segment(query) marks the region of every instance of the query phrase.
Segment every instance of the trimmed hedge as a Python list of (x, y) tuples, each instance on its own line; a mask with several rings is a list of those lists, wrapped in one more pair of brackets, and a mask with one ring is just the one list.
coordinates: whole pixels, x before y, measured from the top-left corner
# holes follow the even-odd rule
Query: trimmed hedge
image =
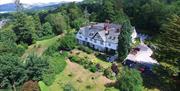
[(93, 52), (93, 50), (88, 47), (81, 45), (80, 46), (79, 44), (78, 49), (83, 51), (87, 53), (88, 54), (94, 53)]
[(79, 56), (71, 56), (69, 57), (70, 61), (77, 63), (81, 65), (86, 69), (87, 69), (92, 72), (94, 73), (95, 72), (100, 71), (100, 72), (105, 69), (101, 66), (99, 65), (101, 64), (94, 64), (94, 63), (90, 61), (86, 58), (83, 59), (78, 57)]

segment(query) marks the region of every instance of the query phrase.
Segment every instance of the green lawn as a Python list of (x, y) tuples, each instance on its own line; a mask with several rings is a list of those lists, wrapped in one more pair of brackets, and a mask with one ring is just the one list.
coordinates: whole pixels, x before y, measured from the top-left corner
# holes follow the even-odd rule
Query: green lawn
[(50, 86), (49, 85), (49, 90), (52, 91), (63, 91), (63, 87), (67, 84), (71, 84), (75, 87), (77, 91), (105, 91), (103, 90), (107, 87), (103, 86), (108, 83), (115, 82), (111, 80), (110, 80), (103, 76), (101, 75), (103, 74), (97, 73), (93, 73), (85, 69), (81, 66), (79, 64), (73, 63), (68, 60), (67, 63), (67, 65), (64, 71), (58, 75), (57, 74), (56, 79), (54, 83)]
[(48, 87), (43, 83), (45, 82), (39, 81), (38, 84), (40, 88), (41, 91), (49, 91)]

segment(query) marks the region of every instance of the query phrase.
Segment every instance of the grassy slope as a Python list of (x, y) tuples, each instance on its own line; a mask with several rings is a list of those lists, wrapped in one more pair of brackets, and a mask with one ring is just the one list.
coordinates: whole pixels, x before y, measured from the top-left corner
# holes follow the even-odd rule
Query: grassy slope
[[(68, 63), (68, 64), (64, 71), (58, 75), (56, 77), (56, 81), (50, 86), (49, 87), (49, 91), (63, 91), (63, 86), (70, 82), (76, 87), (74, 88), (78, 88), (78, 91), (101, 91), (102, 89), (106, 89), (105, 88), (104, 84), (110, 82), (110, 80), (104, 77), (99, 74), (91, 73), (90, 71), (86, 70), (81, 66), (77, 64), (74, 63), (74, 67), (73, 69), (71, 63)], [(24, 59), (26, 58), (28, 54), (33, 53), (37, 53), (40, 57), (46, 49), (50, 46), (54, 44), (59, 37), (60, 39), (60, 36), (57, 36), (50, 39), (39, 41), (38, 41), (34, 44), (28, 47), (28, 48), (25, 53), (22, 57)], [(92, 89), (89, 90), (85, 87), (89, 86), (87, 85), (92, 86)], [(94, 80), (89, 78), (93, 76), (98, 77)], [(98, 62), (100, 62), (102, 61), (98, 59), (94, 59)], [(84, 82), (80, 83), (76, 80), (81, 80)], [(109, 67), (109, 64), (104, 64), (104, 62), (101, 63), (107, 66), (108, 65)], [(67, 75), (71, 74), (71, 72), (73, 76), (71, 77)], [(82, 76), (82, 79), (78, 79), (81, 78)], [(76, 70), (78, 71), (73, 71)], [(107, 81), (109, 82), (104, 82)], [(59, 85), (60, 84), (62, 85)]]
[[(49, 88), (50, 91), (63, 91), (63, 87), (67, 84), (69, 83), (73, 85), (77, 90), (78, 91), (105, 91), (103, 90), (107, 87), (104, 86), (105, 84), (113, 82), (113, 81), (110, 80), (106, 78), (99, 73), (93, 73), (87, 70), (86, 70), (81, 66), (75, 63), (73, 63), (68, 60), (67, 59), (67, 64), (68, 64), (63, 72), (56, 76), (56, 80), (55, 81)], [(94, 79), (91, 78), (93, 77)], [(90, 87), (89, 89), (87, 88)]]
[(41, 56), (46, 49), (50, 46), (54, 44), (58, 39), (59, 37), (60, 39), (60, 35), (58, 36), (56, 36), (52, 38), (40, 41), (36, 41), (36, 43), (28, 47), (28, 49), (27, 49), (22, 57), (22, 59), (24, 59), (31, 53), (35, 53), (39, 56)]

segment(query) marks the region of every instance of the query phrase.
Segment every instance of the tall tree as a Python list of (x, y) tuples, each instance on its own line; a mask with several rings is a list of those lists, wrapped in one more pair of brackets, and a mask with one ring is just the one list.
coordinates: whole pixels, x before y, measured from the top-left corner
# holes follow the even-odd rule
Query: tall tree
[(37, 13), (32, 17), (34, 18), (35, 30), (37, 37), (39, 37), (39, 38), (43, 36), (42, 32), (43, 34), (43, 30), (42, 27), (39, 16)]
[(20, 0), (15, 0), (14, 4), (15, 2), (17, 12), (19, 12), (23, 10), (23, 7), (21, 3), (20, 4)]
[(47, 22), (42, 25), (43, 31), (42, 33), (44, 37), (45, 36), (53, 35), (53, 29), (49, 22)]
[(36, 56), (38, 55), (32, 54), (28, 56), (25, 62), (26, 73), (28, 76), (28, 80), (36, 80), (37, 81), (42, 80), (43, 72), (45, 72), (48, 67), (49, 64), (48, 63), (46, 59), (44, 58)]
[(119, 60), (122, 61), (126, 58), (130, 51), (131, 47), (132, 40), (131, 36), (132, 32), (132, 27), (129, 21), (126, 21), (123, 25), (121, 29), (121, 32), (119, 36), (118, 48), (118, 52)]
[(56, 34), (60, 34), (64, 32), (65, 29), (66, 31), (67, 27), (67, 23), (64, 17), (65, 16), (63, 16), (59, 13), (55, 14), (50, 14), (46, 17), (46, 21), (50, 23), (54, 30), (55, 35)]
[(114, 0), (103, 0), (102, 8), (101, 12), (99, 16), (99, 18), (101, 22), (107, 20), (107, 19), (111, 21), (115, 20), (114, 19), (115, 14), (114, 7)]
[[(160, 37), (159, 41), (157, 41), (159, 49), (157, 52), (159, 55), (157, 55), (157, 57), (159, 60), (159, 61), (167, 63), (173, 65), (177, 70), (178, 68), (178, 60), (180, 60), (180, 55), (179, 57), (180, 53), (180, 16), (176, 15), (173, 15), (169, 18), (168, 18), (166, 22), (164, 22), (161, 28), (162, 31)], [(173, 71), (173, 69), (170, 75), (171, 75), (171, 76), (176, 74), (177, 76), (178, 72), (179, 71)]]
[(123, 68), (122, 72), (118, 75), (118, 79), (119, 89), (121, 91), (143, 91), (143, 82), (140, 72), (139, 72), (135, 69)]
[(19, 13), (21, 12), (15, 14), (14, 25), (13, 30), (15, 33), (17, 37), (17, 43), (23, 43), (32, 44), (34, 40), (35, 34), (35, 25), (33, 21), (35, 20), (30, 16), (29, 16), (24, 13)]
[(0, 58), (0, 67), (1, 65), (0, 70), (0, 88), (6, 87), (10, 84), (12, 86), (12, 90), (15, 91), (16, 91), (16, 86), (20, 84), (23, 84), (21, 83), (25, 80), (25, 76), (26, 77), (24, 73), (25, 73), (25, 71), (23, 65), (22, 66), (21, 62), (17, 56), (13, 56), (10, 54), (6, 55), (1, 55)]

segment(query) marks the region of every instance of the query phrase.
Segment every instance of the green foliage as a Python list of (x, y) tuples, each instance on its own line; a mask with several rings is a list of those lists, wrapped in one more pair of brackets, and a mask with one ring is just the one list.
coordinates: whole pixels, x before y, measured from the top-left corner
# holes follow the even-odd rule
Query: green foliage
[(78, 18), (73, 21), (72, 22), (71, 26), (77, 30), (81, 29), (79, 28), (87, 24), (88, 22), (88, 20), (84, 18)]
[(16, 35), (13, 31), (7, 30), (2, 30), (4, 31), (0, 31), (0, 54), (3, 54), (1, 55), (6, 54), (11, 54), (19, 56), (21, 56), (24, 52), (26, 48), (21, 45), (17, 45), (16, 43), (16, 39), (17, 39)]
[(25, 62), (26, 73), (27, 73), (29, 81), (30, 80), (37, 80), (38, 81), (43, 79), (43, 73), (48, 69), (48, 65), (49, 65), (46, 58), (42, 57), (38, 57), (37, 55), (33, 54), (32, 54), (28, 56)]
[[(47, 22), (49, 22), (53, 28), (54, 31), (53, 32), (58, 35), (59, 34), (63, 33), (65, 29), (66, 31), (67, 27), (67, 24), (65, 19), (64, 16), (63, 16), (59, 13), (55, 14), (50, 14), (45, 18)], [(58, 22), (57, 23), (57, 21), (58, 21)]]
[(72, 84), (66, 84), (63, 91), (77, 91), (73, 86)]
[(99, 70), (97, 69), (96, 65), (92, 64), (92, 66), (91, 64), (89, 70), (94, 73)]
[(45, 84), (49, 86), (50, 85), (54, 82), (55, 78), (56, 75), (63, 71), (67, 64), (66, 64), (65, 60), (65, 56), (61, 55), (58, 53), (54, 53), (54, 55), (53, 56), (48, 58), (49, 67), (48, 68), (44, 73), (43, 76), (43, 82), (45, 82)]
[(100, 16), (98, 17), (102, 20), (100, 21), (103, 21), (107, 19), (111, 21), (113, 21), (115, 15), (114, 6), (114, 0), (103, 0), (103, 4), (102, 7), (103, 5), (102, 9), (103, 8)]
[(0, 42), (11, 41), (12, 42), (16, 42), (17, 37), (15, 33), (11, 30), (7, 30), (5, 31), (0, 31)]
[(104, 76), (105, 76), (110, 79), (115, 79), (115, 75), (112, 74), (114, 74), (110, 66), (109, 68), (105, 69), (104, 72)]
[(143, 89), (143, 81), (141, 77), (140, 72), (134, 69), (124, 68), (120, 74), (118, 76), (118, 82), (119, 86), (118, 87), (120, 91), (143, 91), (142, 87)]
[(78, 56), (72, 56), (68, 58), (73, 62), (79, 63), (81, 60)]
[(122, 31), (119, 36), (118, 49), (118, 56), (120, 60), (121, 61), (122, 61), (126, 58), (130, 51), (131, 47), (132, 39), (131, 41), (132, 37), (131, 39), (132, 30), (132, 26), (130, 25), (130, 21), (129, 23), (128, 21), (124, 23), (122, 27)]
[[(163, 24), (161, 28), (162, 30), (159, 40), (160, 38), (160, 41), (158, 41), (158, 45), (160, 48), (159, 53), (160, 51), (161, 56), (160, 57), (161, 60), (166, 60), (166, 62), (175, 64), (179, 64), (175, 62), (180, 59), (179, 54), (180, 56), (180, 47), (179, 49), (180, 43), (180, 26), (179, 28), (180, 24), (180, 16), (174, 15), (171, 16), (171, 17), (167, 19), (167, 21)], [(164, 41), (165, 40), (167, 41)]]
[(45, 50), (44, 54), (47, 55), (52, 56), (54, 53), (58, 51), (58, 47), (59, 45), (60, 44), (56, 43), (55, 44), (48, 47), (47, 50)]
[(13, 30), (15, 33), (17, 37), (17, 43), (26, 43), (30, 45), (31, 44), (34, 42), (34, 39), (36, 35), (35, 34), (35, 25), (33, 21), (34, 21), (32, 17), (33, 16), (29, 16), (24, 13), (16, 13), (14, 16), (14, 25)]
[(155, 57), (156, 57), (159, 62), (160, 60), (160, 66), (155, 69), (156, 74), (159, 75), (159, 78), (164, 81), (162, 81), (162, 84), (165, 84), (167, 88), (176, 89), (177, 89), (177, 86), (173, 84), (175, 83), (173, 79), (172, 81), (172, 77), (178, 77), (179, 75), (179, 65), (180, 67), (178, 60), (180, 60), (180, 47), (179, 49), (180, 43), (180, 26), (180, 16), (176, 15), (172, 15), (171, 17), (167, 18), (167, 20), (162, 24), (161, 31), (160, 35), (158, 39), (157, 38), (155, 43), (156, 43), (158, 47), (155, 52), (156, 52)]
[(75, 35), (73, 34), (68, 34), (64, 36), (57, 41), (61, 44), (59, 44), (59, 49), (66, 50), (71, 50), (75, 48), (77, 44), (76, 42)]
[(34, 18), (35, 30), (37, 36), (36, 37), (40, 38), (44, 35), (41, 33), (45, 32), (43, 30), (43, 28), (41, 24), (40, 19), (38, 15), (39, 14), (36, 14), (32, 17)]
[(39, 81), (38, 84), (40, 88), (41, 91), (49, 91), (47, 86), (46, 85), (43, 81)]
[(1, 65), (0, 72), (0, 80), (1, 88), (4, 88), (10, 86), (8, 85), (15, 86), (22, 84), (25, 79), (26, 81), (25, 71), (23, 66), (20, 61), (20, 59), (16, 56), (10, 55), (12, 54), (9, 54), (5, 55), (0, 55), (0, 67)]
[(43, 34), (42, 32), (43, 36), (48, 36), (53, 35), (53, 29), (50, 23), (48, 22), (47, 22), (42, 25), (43, 29)]
[(78, 49), (83, 51), (89, 54), (93, 53), (93, 50), (88, 47), (81, 45), (80, 46), (79, 44)]

